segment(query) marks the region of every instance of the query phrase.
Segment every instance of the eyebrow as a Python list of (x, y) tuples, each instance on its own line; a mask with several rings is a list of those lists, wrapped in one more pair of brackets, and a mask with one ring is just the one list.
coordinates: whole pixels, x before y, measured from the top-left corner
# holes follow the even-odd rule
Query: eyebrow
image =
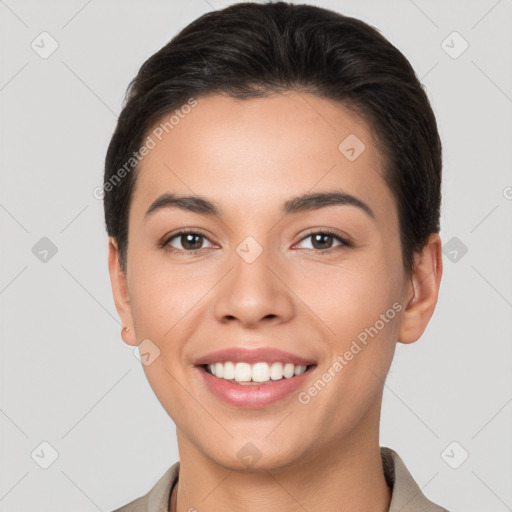
[[(371, 208), (363, 201), (349, 194), (342, 192), (324, 192), (322, 193), (308, 193), (298, 196), (286, 201), (282, 206), (281, 211), (283, 215), (294, 214), (308, 211), (312, 211), (334, 205), (347, 205), (354, 206), (360, 209), (373, 219), (375, 219), (375, 215)], [(217, 203), (200, 196), (179, 196), (169, 193), (164, 193), (155, 200), (150, 206), (144, 215), (146, 219), (161, 210), (172, 208), (176, 208), (204, 215), (222, 217), (221, 209)]]

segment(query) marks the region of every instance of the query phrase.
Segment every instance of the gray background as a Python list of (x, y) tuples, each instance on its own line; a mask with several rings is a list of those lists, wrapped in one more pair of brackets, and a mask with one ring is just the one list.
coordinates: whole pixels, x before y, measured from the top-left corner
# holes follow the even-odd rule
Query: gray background
[[(107, 270), (107, 243), (101, 202), (93, 197), (93, 189), (101, 185), (104, 156), (127, 85), (144, 60), (166, 43), (178, 30), (203, 13), (232, 3), (216, 0), (126, 2), (91, 0), (42, 1), (0, 0), (1, 44), (0, 105), (1, 182), (0, 191), (0, 305), (1, 309), (0, 400), (0, 511), (109, 511), (145, 493), (177, 458), (175, 427), (151, 391), (139, 362), (121, 338)], [(402, 0), (383, 2), (333, 0), (316, 3), (373, 24), (408, 57), (426, 88), (437, 117), (444, 146), (444, 174), (441, 235), (445, 245), (444, 272), (437, 311), (420, 342), (399, 347), (386, 384), (380, 444), (396, 449), (427, 496), (454, 512), (512, 511), (512, 283), (512, 175), (511, 171), (512, 109), (512, 0), (452, 1)], [(51, 49), (51, 39), (39, 34), (46, 30), (59, 46), (47, 59), (30, 47), (34, 40), (39, 52)], [(49, 443), (59, 456), (46, 470), (53, 450), (41, 442)], [(46, 236), (58, 250), (45, 254), (49, 245)]]

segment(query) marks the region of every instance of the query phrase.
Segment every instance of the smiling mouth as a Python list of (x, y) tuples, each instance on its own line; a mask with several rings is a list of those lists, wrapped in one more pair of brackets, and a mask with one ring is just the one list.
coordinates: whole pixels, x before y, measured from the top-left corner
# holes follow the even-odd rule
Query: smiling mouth
[(295, 377), (301, 375), (315, 367), (317, 364), (305, 365), (295, 365), (291, 363), (272, 362), (274, 363), (260, 362), (252, 364), (244, 362), (233, 362), (227, 361), (201, 365), (205, 372), (220, 379), (230, 382), (243, 385), (247, 385), (270, 384)]

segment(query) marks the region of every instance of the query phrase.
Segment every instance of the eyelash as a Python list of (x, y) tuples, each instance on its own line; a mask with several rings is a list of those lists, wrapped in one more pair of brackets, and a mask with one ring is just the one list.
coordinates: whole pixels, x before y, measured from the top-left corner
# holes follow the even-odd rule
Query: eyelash
[[(320, 249), (309, 249), (321, 254), (327, 254), (339, 248), (350, 248), (354, 246), (354, 244), (346, 239), (341, 237), (335, 232), (329, 229), (324, 229), (322, 230), (314, 230), (307, 233), (299, 242), (299, 243), (316, 234), (323, 234), (332, 236), (339, 241), (341, 245), (324, 250)], [(199, 236), (209, 240), (208, 237), (200, 232), (190, 229), (183, 229), (183, 230), (173, 235), (160, 244), (160, 248), (170, 253), (185, 253), (190, 255), (194, 255), (202, 251), (203, 249), (192, 250), (188, 251), (186, 250), (176, 249), (168, 245), (170, 241), (185, 234), (199, 235)]]

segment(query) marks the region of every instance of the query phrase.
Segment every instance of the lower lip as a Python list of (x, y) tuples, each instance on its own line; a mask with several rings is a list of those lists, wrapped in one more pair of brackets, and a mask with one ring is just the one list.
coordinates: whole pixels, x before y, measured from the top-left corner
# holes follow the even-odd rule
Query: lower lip
[(310, 366), (304, 373), (290, 378), (286, 378), (276, 381), (271, 380), (265, 383), (259, 384), (240, 384), (216, 377), (210, 374), (202, 367), (196, 367), (207, 386), (218, 398), (231, 405), (241, 408), (252, 409), (256, 409), (271, 405), (281, 400), (295, 392), (299, 387), (303, 386), (316, 366)]

